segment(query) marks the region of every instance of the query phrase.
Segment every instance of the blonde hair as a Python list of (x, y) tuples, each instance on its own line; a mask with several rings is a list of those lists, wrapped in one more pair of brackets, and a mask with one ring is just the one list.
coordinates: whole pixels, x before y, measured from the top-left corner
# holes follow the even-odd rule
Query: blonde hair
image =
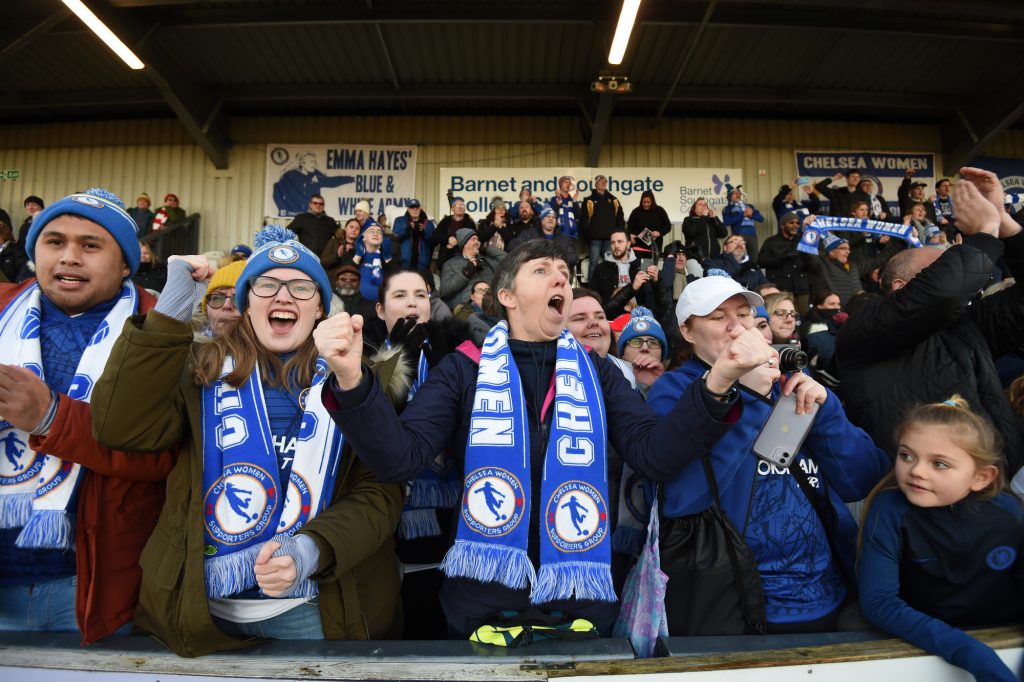
[(788, 292), (781, 292), (764, 296), (765, 307), (770, 317), (781, 302), (788, 301), (793, 304), (794, 310), (796, 310), (796, 304), (794, 296)]

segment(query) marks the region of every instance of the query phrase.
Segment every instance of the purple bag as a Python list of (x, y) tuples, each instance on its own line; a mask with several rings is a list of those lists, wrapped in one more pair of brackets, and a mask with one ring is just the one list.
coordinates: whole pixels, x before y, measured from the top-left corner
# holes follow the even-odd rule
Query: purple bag
[(612, 631), (612, 637), (629, 639), (637, 656), (641, 658), (649, 658), (653, 656), (658, 637), (668, 637), (667, 615), (665, 605), (665, 595), (669, 577), (661, 571), (659, 536), (660, 532), (658, 500), (654, 499), (651, 509), (646, 541), (639, 557), (629, 574), (623, 588), (621, 609)]

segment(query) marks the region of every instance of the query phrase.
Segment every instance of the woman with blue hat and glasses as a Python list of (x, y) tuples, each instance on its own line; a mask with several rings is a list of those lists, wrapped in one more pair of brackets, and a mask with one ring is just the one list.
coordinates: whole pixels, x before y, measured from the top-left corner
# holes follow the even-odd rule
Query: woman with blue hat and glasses
[(320, 262), (285, 229), (272, 225), (256, 235), (255, 248), (237, 281), (235, 303), (242, 317), (220, 337), (194, 346), (188, 322), (209, 275), (206, 260), (191, 255), (171, 260), (167, 286), (154, 314), (132, 320), (114, 347), (108, 371), (97, 384), (93, 426), (102, 444), (129, 443), (141, 451), (176, 446), (180, 457), (168, 481), (166, 503), (141, 558), (143, 577), (135, 624), (152, 633), (180, 655), (191, 656), (243, 646), (255, 639), (378, 639), (398, 636), (399, 580), (392, 538), (402, 506), (402, 487), (380, 484), (350, 451), (319, 399), (326, 374), (312, 339), (313, 328), (330, 312), (330, 284)]

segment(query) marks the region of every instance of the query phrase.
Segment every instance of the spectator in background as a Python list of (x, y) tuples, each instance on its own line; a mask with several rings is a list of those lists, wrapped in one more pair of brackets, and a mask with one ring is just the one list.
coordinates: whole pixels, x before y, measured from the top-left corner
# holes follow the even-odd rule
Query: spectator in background
[(478, 281), (473, 284), (469, 301), (459, 305), (453, 310), (453, 315), (455, 319), (462, 321), (467, 321), (472, 314), (484, 314), (483, 305), (483, 301), (485, 296), (490, 293), (490, 286), (489, 282), (483, 281)]
[(828, 369), (835, 351), (835, 341), (839, 328), (846, 316), (841, 313), (840, 297), (831, 291), (817, 292), (811, 299), (811, 306), (803, 316), (799, 329), (799, 335), (804, 341), (805, 349), (811, 358), (811, 364), (815, 369), (822, 370)]
[(172, 193), (167, 193), (164, 198), (164, 204), (161, 208), (157, 210), (152, 221), (152, 231), (157, 231), (167, 226), (181, 222), (186, 219), (186, 212), (179, 205), (179, 201), (178, 196)]
[(723, 222), (716, 216), (713, 208), (708, 205), (706, 199), (702, 197), (695, 200), (689, 210), (689, 215), (683, 221), (682, 230), (685, 242), (687, 248), (698, 252), (698, 259), (701, 263), (706, 258), (717, 257), (721, 251), (719, 240), (727, 236), (727, 229)]
[(811, 259), (811, 294), (826, 291), (834, 292), (840, 296), (841, 305), (845, 305), (851, 297), (863, 290), (858, 267), (850, 260), (851, 248), (847, 240), (832, 234), (826, 234), (822, 240), (822, 255), (815, 259)]
[(478, 234), (484, 246), (492, 246), (506, 251), (506, 245), (503, 235), (510, 222), (507, 206), (501, 197), (496, 196), (491, 200), (490, 211), (478, 224)]
[(603, 175), (596, 175), (594, 182), (594, 188), (583, 204), (581, 219), (581, 230), (589, 244), (589, 262), (588, 283), (592, 282), (595, 276), (595, 272), (606, 250), (610, 248), (610, 240), (613, 233), (624, 230), (625, 224), (622, 208), (618, 199), (607, 191), (608, 179)]
[(619, 358), (630, 364), (637, 388), (645, 397), (652, 384), (665, 372), (665, 362), (668, 358), (669, 348), (665, 334), (660, 324), (648, 309), (641, 305), (631, 310), (629, 320), (618, 337), (616, 342)]
[[(361, 275), (360, 270), (356, 265), (346, 264), (338, 267), (332, 294), (332, 305), (331, 309), (333, 314), (343, 311), (353, 315), (359, 314), (366, 316), (375, 315), (375, 303), (364, 298), (360, 293), (360, 285)], [(335, 305), (339, 306), (336, 310)]]
[(342, 264), (351, 263), (355, 254), (356, 244), (359, 239), (361, 231), (361, 225), (357, 218), (350, 218), (342, 228), (336, 229), (334, 236), (329, 240), (320, 256), (321, 264), (327, 272), (330, 281), (334, 281), (337, 275), (338, 269)]
[(790, 212), (780, 216), (778, 233), (766, 239), (758, 256), (758, 265), (764, 270), (765, 276), (780, 288), (793, 294), (798, 304), (798, 309), (806, 309), (810, 289), (809, 272), (812, 266), (808, 262), (816, 256), (802, 253), (798, 249), (801, 230), (801, 223), (798, 213)]
[(334, 233), (338, 226), (338, 222), (326, 213), (324, 196), (315, 193), (308, 199), (308, 211), (296, 215), (288, 227), (295, 233), (299, 241), (315, 254), (321, 254)]
[(377, 217), (376, 221), (381, 227), (385, 234), (391, 233), (392, 229), (388, 222), (386, 213), (380, 213)]
[(28, 262), (28, 258), (21, 246), (14, 241), (12, 225), (0, 219), (0, 272), (4, 277), (6, 282), (12, 283), (17, 282), (20, 274)]
[(509, 218), (511, 222), (519, 219), (522, 202), (526, 202), (530, 205), (532, 215), (537, 215), (544, 206), (543, 202), (536, 198), (529, 187), (524, 187), (520, 190), (518, 202), (514, 202), (509, 212)]
[(798, 313), (796, 309), (794, 297), (785, 291), (777, 294), (773, 294), (764, 299), (764, 306), (767, 312), (769, 324), (773, 335), (772, 343), (779, 344), (785, 344), (799, 338), (797, 331)]
[(150, 232), (153, 219), (155, 215), (151, 208), (151, 200), (148, 194), (144, 192), (136, 197), (135, 206), (131, 208), (127, 211), (137, 225), (139, 237), (143, 237)]
[(773, 209), (777, 219), (781, 222), (783, 215), (803, 209), (814, 215), (820, 212), (821, 205), (813, 186), (809, 184), (799, 185), (799, 178), (793, 181), (794, 186), (799, 187), (809, 196), (798, 202), (794, 194), (794, 189), (787, 185), (782, 186), (772, 202)]
[(146, 289), (158, 293), (162, 291), (167, 279), (167, 268), (154, 253), (148, 243), (140, 241), (140, 261), (137, 271), (132, 277), (133, 282)]
[(30, 229), (34, 217), (44, 209), (45, 205), (43, 201), (39, 196), (33, 195), (28, 195), (23, 203), (27, 216), (19, 228), (17, 241), (27, 252), (27, 235)]
[(868, 218), (873, 220), (886, 221), (891, 221), (890, 209), (886, 199), (880, 194), (876, 192), (876, 187), (874, 181), (870, 178), (862, 178), (857, 186), (857, 190), (854, 194), (854, 201), (865, 201), (868, 205)]
[(726, 188), (730, 203), (723, 209), (722, 220), (731, 230), (733, 235), (742, 235), (747, 243), (747, 253), (758, 253), (758, 243), (756, 223), (765, 221), (763, 217), (754, 206), (745, 202), (741, 186), (732, 187), (726, 183)]
[(932, 223), (936, 222), (936, 218), (932, 202), (927, 200), (925, 196), (925, 190), (927, 183), (919, 181), (911, 181), (915, 173), (915, 169), (907, 169), (905, 176), (898, 189), (898, 198), (900, 209), (900, 217), (904, 216), (910, 213), (913, 203), (921, 203), (926, 205), (927, 217)]
[[(647, 190), (642, 193), (639, 206), (632, 210), (627, 222), (627, 232), (630, 237), (630, 242), (634, 249), (642, 249), (650, 252), (652, 239), (658, 253), (662, 252), (664, 239), (671, 231), (672, 225), (665, 209), (657, 204), (653, 192)], [(650, 236), (647, 240), (643, 238), (645, 231), (649, 231)]]
[(518, 211), (513, 221), (501, 231), (501, 236), (509, 252), (514, 247), (510, 246), (525, 232), (529, 230), (539, 230), (540, 224), (538, 217), (534, 212), (533, 204), (529, 201), (523, 200), (518, 206)]
[(575, 241), (579, 238), (578, 226), (580, 203), (580, 195), (575, 180), (572, 176), (563, 176), (558, 179), (558, 188), (555, 195), (550, 199), (549, 204), (556, 214), (558, 224), (562, 232)]
[(936, 195), (933, 201), (934, 212), (937, 224), (947, 231), (947, 236), (956, 226), (956, 217), (955, 217), (953, 200), (950, 195), (951, 185), (950, 180), (943, 178), (936, 182)]
[(384, 251), (383, 246), (385, 239), (382, 228), (374, 222), (364, 228), (363, 233), (357, 243), (352, 261), (360, 270), (360, 294), (368, 301), (375, 303), (378, 299), (378, 289), (384, 278), (386, 271), (395, 270), (397, 265)]
[(956, 392), (992, 422), (1001, 435), (1009, 479), (1024, 463), (1024, 434), (1002, 390), (993, 361), (1024, 346), (1024, 289), (1013, 286), (978, 300), (978, 293), (988, 284), (996, 262), (1002, 258), (1010, 274), (1019, 282), (1024, 276), (1024, 240), (1020, 226), (1004, 211), (1002, 185), (993, 173), (968, 167), (961, 169), (954, 196), (957, 207), (958, 228), (965, 236), (963, 242), (944, 251), (928, 247), (903, 250), (891, 259), (882, 272), (883, 297), (870, 301), (840, 327), (835, 350), (844, 377), (840, 389), (848, 414), (894, 457), (896, 450), (893, 438), (901, 414), (915, 403), (940, 402)]
[(438, 223), (434, 240), (439, 248), (437, 263), (438, 269), (442, 269), (446, 261), (459, 253), (461, 249), (456, 236), (461, 229), (470, 229), (475, 231), (475, 225), (473, 219), (466, 212), (465, 200), (461, 197), (453, 197), (450, 208), (451, 214), (446, 216)]
[(508, 251), (514, 250), (520, 244), (531, 239), (546, 239), (554, 242), (566, 251), (567, 261), (571, 270), (575, 271), (577, 255), (575, 245), (575, 241), (563, 233), (557, 222), (557, 218), (552, 208), (545, 206), (541, 211), (539, 227), (532, 227), (525, 230), (508, 244)]
[(611, 249), (604, 254), (604, 259), (595, 270), (591, 280), (591, 288), (599, 294), (605, 302), (605, 311), (609, 318), (613, 318), (625, 311), (627, 305), (635, 297), (637, 305), (642, 305), (654, 311), (656, 316), (663, 316), (667, 311), (669, 297), (664, 288), (658, 284), (660, 274), (657, 267), (651, 264), (641, 269), (641, 261), (631, 249), (625, 231), (620, 229), (612, 232), (610, 241)]
[(766, 279), (765, 275), (758, 269), (757, 264), (747, 253), (747, 245), (744, 236), (734, 234), (725, 239), (722, 252), (718, 257), (706, 259), (704, 263), (705, 270), (718, 269), (722, 270), (747, 289), (752, 290)]
[(576, 340), (609, 361), (617, 367), (635, 389), (636, 383), (631, 364), (616, 356), (614, 352), (611, 326), (603, 308), (603, 303), (598, 292), (585, 288), (574, 288), (572, 305), (566, 327)]
[(357, 202), (357, 203), (354, 209), (354, 217), (359, 221), (361, 230), (373, 222), (370, 216), (370, 202), (364, 199)]
[(436, 285), (436, 277), (429, 268), (421, 268), (420, 273), (427, 285), (430, 298), (431, 313), (430, 316), (431, 321), (438, 323), (443, 323), (453, 319), (453, 313), (451, 309), (440, 297)]
[(434, 240), (435, 226), (422, 208), (421, 203), (418, 199), (412, 199), (408, 204), (406, 212), (395, 220), (394, 227), (394, 233), (400, 245), (400, 250), (402, 267), (406, 269), (414, 269), (429, 268), (431, 255), (435, 245)]
[[(861, 179), (861, 171), (857, 169), (851, 169), (845, 175), (839, 171), (831, 178), (826, 178), (814, 185), (815, 190), (830, 201), (829, 215), (839, 217), (845, 217), (850, 215), (853, 198)], [(843, 181), (845, 177), (846, 187), (833, 188), (830, 183)]]
[(461, 250), (458, 255), (446, 261), (442, 269), (440, 291), (441, 297), (450, 309), (454, 310), (458, 305), (469, 301), (474, 282), (491, 282), (497, 267), (506, 253), (493, 247), (481, 247), (479, 238), (474, 229), (464, 228), (457, 233), (457, 247)]
[(197, 320), (198, 334), (209, 338), (223, 337), (241, 316), (236, 304), (235, 298), (237, 282), (245, 266), (245, 261), (236, 261), (215, 271), (207, 285), (205, 294), (200, 303), (200, 313)]
[(248, 259), (252, 254), (252, 249), (248, 245), (240, 243), (234, 246), (229, 253), (230, 258), (234, 261), (243, 261)]
[(934, 228), (939, 229), (928, 218), (925, 204), (916, 201), (910, 208), (909, 212), (903, 216), (903, 220), (904, 224), (913, 225), (917, 236), (922, 244), (928, 244), (928, 232), (930, 228)]

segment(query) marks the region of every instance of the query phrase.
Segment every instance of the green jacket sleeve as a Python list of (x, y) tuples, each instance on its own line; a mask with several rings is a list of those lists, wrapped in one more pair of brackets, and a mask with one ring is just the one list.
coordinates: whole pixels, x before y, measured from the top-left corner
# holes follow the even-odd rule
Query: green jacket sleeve
[(191, 355), (193, 336), (189, 325), (151, 311), (147, 316), (134, 316), (126, 322), (121, 336), (115, 343), (103, 373), (94, 390), (91, 400), (94, 438), (105, 447), (135, 452), (165, 450), (180, 443), (185, 422), (185, 405), (180, 389), (184, 368)]

